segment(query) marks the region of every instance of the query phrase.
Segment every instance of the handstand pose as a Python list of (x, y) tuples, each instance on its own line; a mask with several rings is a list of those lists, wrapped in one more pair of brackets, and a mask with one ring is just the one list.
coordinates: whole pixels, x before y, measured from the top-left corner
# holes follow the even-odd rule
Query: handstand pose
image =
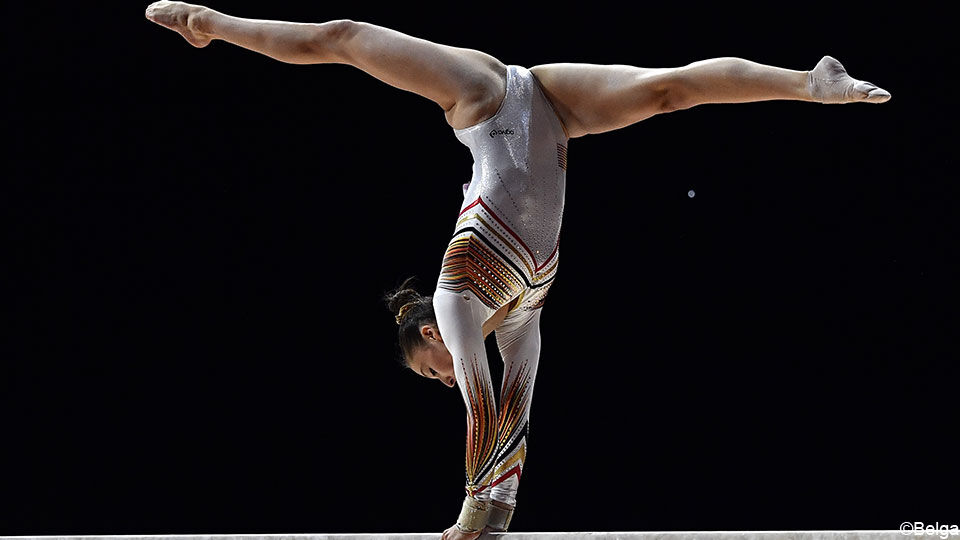
[[(460, 388), (467, 409), (466, 496), (457, 523), (443, 533), (444, 540), (477, 538), (484, 529), (506, 530), (512, 515), (526, 451), (529, 412), (540, 352), (539, 313), (559, 263), (558, 240), (563, 208), (568, 139), (620, 129), (655, 115), (709, 103), (738, 103), (782, 99), (825, 103), (886, 102), (891, 95), (872, 84), (851, 78), (837, 60), (825, 55), (812, 71), (793, 71), (736, 58), (709, 59), (678, 68), (650, 69), (624, 65), (550, 64), (528, 68), (504, 64), (483, 52), (437, 44), (376, 25), (345, 20), (314, 24), (242, 19), (200, 6), (162, 0), (147, 7), (146, 18), (180, 33), (193, 46), (204, 47), (217, 38), (292, 64), (342, 63), (352, 65), (393, 86), (421, 95), (439, 104), (458, 139), (470, 148), (474, 158), (472, 181), (464, 186), (464, 201), (443, 261), (437, 288), (432, 296), (421, 296), (405, 284), (386, 298), (399, 326), (399, 340), (407, 366), (416, 373)], [(500, 402), (496, 404), (483, 339), (494, 330), (504, 363)]]

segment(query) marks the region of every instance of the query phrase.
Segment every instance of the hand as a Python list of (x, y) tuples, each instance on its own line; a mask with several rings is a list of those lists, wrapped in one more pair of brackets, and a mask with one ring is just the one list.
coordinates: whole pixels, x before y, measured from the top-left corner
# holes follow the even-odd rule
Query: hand
[(460, 531), (456, 525), (454, 525), (443, 532), (441, 540), (474, 540), (488, 530), (486, 528), (480, 531), (469, 533)]

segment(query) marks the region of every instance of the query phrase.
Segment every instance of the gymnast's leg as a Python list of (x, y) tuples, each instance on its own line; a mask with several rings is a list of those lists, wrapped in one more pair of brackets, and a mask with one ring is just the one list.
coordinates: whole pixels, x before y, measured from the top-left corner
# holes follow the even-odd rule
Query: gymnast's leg
[(205, 47), (215, 40), (222, 40), (291, 64), (343, 63), (354, 66), (390, 85), (428, 98), (442, 107), (451, 126), (455, 128), (468, 127), (495, 113), (505, 93), (506, 67), (496, 59), (479, 51), (442, 45), (407, 35), (388, 28), (349, 20), (337, 20), (315, 24), (238, 18), (201, 6), (181, 2), (159, 1), (146, 8), (146, 17), (151, 21), (178, 32), (194, 47)]
[(680, 110), (707, 103), (740, 103), (771, 100), (797, 100), (827, 103), (846, 103), (860, 101), (880, 104), (890, 99), (890, 94), (872, 84), (852, 78), (837, 60), (825, 55), (812, 71), (799, 71), (761, 64), (738, 58), (718, 58), (696, 62), (683, 67), (654, 69), (620, 65), (568, 64), (548, 64), (531, 68), (556, 108), (571, 137), (609, 131), (627, 126), (657, 114)]

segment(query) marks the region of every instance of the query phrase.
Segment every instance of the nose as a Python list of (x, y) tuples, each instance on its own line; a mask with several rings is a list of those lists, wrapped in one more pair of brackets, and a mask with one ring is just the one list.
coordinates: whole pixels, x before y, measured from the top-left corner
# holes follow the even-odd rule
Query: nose
[(441, 380), (446, 386), (451, 388), (455, 386), (456, 382), (455, 378), (451, 376)]

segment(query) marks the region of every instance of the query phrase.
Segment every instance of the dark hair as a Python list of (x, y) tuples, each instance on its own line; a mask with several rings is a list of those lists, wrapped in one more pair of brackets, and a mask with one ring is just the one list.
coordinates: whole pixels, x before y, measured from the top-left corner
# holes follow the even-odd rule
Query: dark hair
[(415, 277), (409, 277), (398, 288), (385, 294), (384, 299), (387, 307), (396, 318), (403, 306), (410, 304), (399, 320), (398, 337), (398, 344), (402, 352), (401, 363), (406, 364), (406, 359), (424, 343), (419, 329), (425, 324), (436, 324), (436, 319), (433, 307), (432, 296), (421, 296), (412, 286), (416, 279)]

